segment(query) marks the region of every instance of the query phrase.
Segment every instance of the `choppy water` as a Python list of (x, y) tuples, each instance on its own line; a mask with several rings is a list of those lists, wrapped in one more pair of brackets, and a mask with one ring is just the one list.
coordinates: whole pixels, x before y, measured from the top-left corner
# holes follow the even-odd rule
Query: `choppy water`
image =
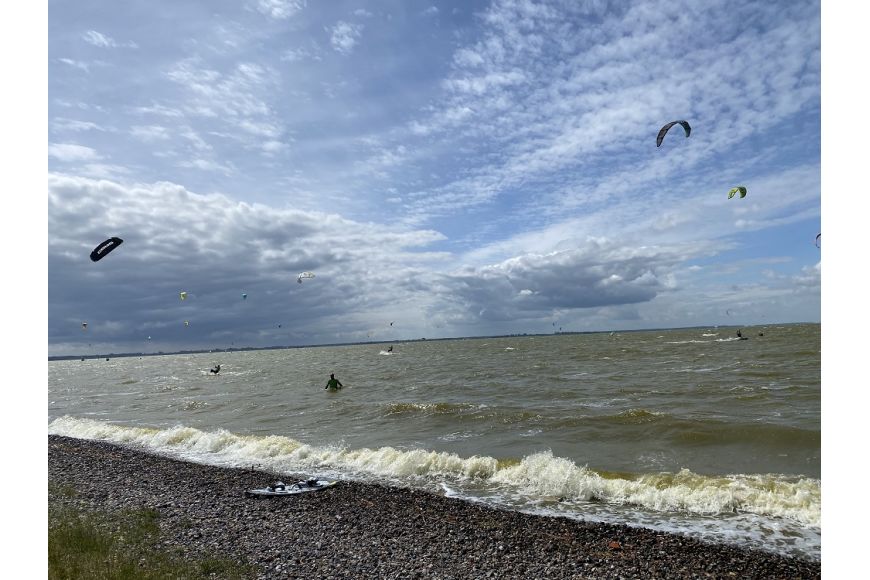
[[(734, 328), (688, 329), (610, 334), (564, 335), (397, 343), (391, 355), (372, 345), (49, 362), (49, 433), (119, 442), (205, 463), (265, 468), (411, 486), (519, 510), (664, 529), (806, 557), (820, 558), (820, 325), (808, 324), (744, 328), (745, 341), (734, 340)], [(323, 390), (331, 371), (346, 387), (337, 393)], [(223, 366), (218, 377), (207, 372), (215, 362)]]

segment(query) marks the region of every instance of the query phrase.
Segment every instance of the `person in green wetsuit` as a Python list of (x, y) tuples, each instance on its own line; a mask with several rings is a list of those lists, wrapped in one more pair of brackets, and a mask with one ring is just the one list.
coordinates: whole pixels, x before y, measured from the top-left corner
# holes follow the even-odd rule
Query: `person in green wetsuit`
[(326, 385), (325, 389), (332, 389), (336, 390), (343, 387), (342, 383), (337, 379), (335, 379), (334, 374), (330, 374), (330, 378)]

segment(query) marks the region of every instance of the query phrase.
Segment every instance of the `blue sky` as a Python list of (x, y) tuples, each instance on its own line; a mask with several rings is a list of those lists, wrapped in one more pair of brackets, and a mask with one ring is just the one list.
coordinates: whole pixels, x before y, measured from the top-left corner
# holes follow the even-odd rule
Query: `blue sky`
[[(819, 2), (531, 2), (322, 2), (254, 0), (238, 2), (48, 2), (48, 354), (77, 354), (502, 334), (811, 321), (821, 320), (821, 253), (813, 241), (821, 230), (820, 9)], [(109, 236), (121, 236), (125, 243), (99, 263), (89, 261), (89, 251)], [(680, 118), (692, 123), (688, 140), (677, 125), (657, 149), (654, 138), (662, 124)], [(727, 199), (730, 187), (747, 186), (746, 199)], [(317, 277), (297, 285), (296, 276), (306, 269)]]

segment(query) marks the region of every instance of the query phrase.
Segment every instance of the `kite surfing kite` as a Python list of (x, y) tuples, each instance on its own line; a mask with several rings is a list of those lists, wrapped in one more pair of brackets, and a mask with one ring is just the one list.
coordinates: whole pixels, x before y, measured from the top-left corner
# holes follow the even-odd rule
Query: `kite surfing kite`
[(656, 141), (657, 147), (660, 147), (665, 136), (671, 127), (676, 124), (680, 124), (683, 128), (685, 130), (685, 134), (687, 138), (689, 137), (691, 132), (691, 128), (688, 122), (684, 120), (680, 120), (676, 121), (673, 121), (663, 126), (658, 133)]
[(117, 237), (111, 237), (98, 245), (98, 246), (94, 248), (90, 254), (90, 258), (93, 262), (97, 262), (121, 244), (123, 240)]
[(310, 279), (315, 277), (315, 274), (311, 272), (307, 271), (300, 273), (297, 278), (297, 283), (302, 284), (303, 279)]
[(248, 294), (244, 293), (241, 295), (243, 300), (246, 300), (247, 296), (247, 295)]
[(731, 189), (728, 194), (728, 198), (731, 199), (738, 193), (740, 198), (744, 198), (747, 193), (747, 188), (743, 186), (739, 186)]
[(189, 321), (185, 320), (184, 323), (184, 324), (186, 327), (189, 326)]
[(87, 330), (88, 323), (86, 322), (82, 322), (81, 326), (83, 331)]
[(186, 291), (182, 291), (179, 293), (180, 299), (180, 300), (184, 301), (187, 297), (187, 293)]
[(820, 249), (821, 237), (821, 233), (818, 233), (815, 239), (815, 246)]

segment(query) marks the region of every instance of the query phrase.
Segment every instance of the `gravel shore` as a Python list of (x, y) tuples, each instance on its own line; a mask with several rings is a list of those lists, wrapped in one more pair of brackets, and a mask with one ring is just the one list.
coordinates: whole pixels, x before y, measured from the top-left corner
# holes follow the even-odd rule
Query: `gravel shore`
[(76, 490), (74, 494), (53, 494), (50, 487), (49, 500), (88, 509), (109, 510), (151, 508), (157, 510), (163, 544), (191, 556), (222, 556), (253, 564), (259, 571), (255, 578), (332, 578), (401, 579), (520, 578), (820, 578), (820, 563), (718, 544), (710, 544), (679, 535), (636, 528), (522, 514), (422, 492), (384, 486), (344, 482), (329, 490), (289, 497), (249, 498), (242, 492), (280, 479), (289, 482), (295, 479), (259, 471), (221, 468), (179, 461), (105, 443), (50, 435), (48, 442), (48, 482)]

